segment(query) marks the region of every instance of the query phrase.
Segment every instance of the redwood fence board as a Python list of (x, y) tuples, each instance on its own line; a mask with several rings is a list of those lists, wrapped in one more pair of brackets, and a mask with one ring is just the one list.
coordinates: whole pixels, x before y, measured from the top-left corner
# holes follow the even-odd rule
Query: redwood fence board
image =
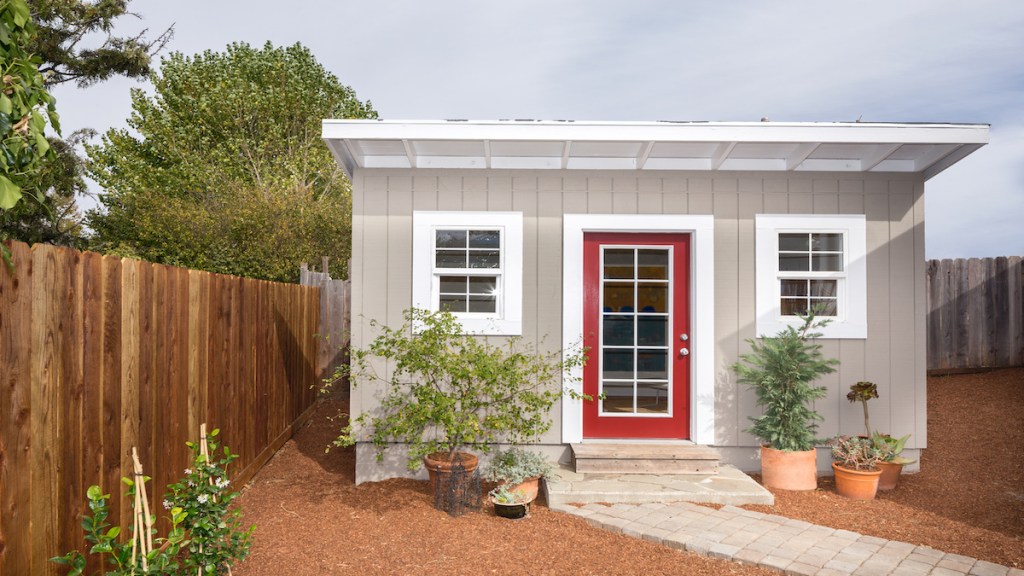
[(1018, 366), (1024, 366), (1024, 267), (1020, 256), (978, 259), (930, 260), (927, 264), (927, 309), (928, 367), (930, 371), (949, 371)]
[(130, 474), (130, 448), (137, 447), (147, 475), (153, 478), (148, 487), (162, 536), (168, 527), (160, 502), (168, 484), (178, 481), (191, 460), (185, 441), (198, 441), (198, 423), (222, 429), (219, 440), (241, 456), (232, 466), (232, 477), (240, 485), (254, 474), (313, 411), (319, 341), (315, 337), (320, 321), (320, 288), (224, 276), (38, 244), (8, 243), (16, 268), (0, 271), (0, 510), (0, 575), (58, 574), (57, 566), (47, 561), (72, 549), (86, 550), (79, 521), (87, 513), (86, 488), (95, 483), (112, 496), (110, 522), (129, 528), (130, 510), (120, 478)]

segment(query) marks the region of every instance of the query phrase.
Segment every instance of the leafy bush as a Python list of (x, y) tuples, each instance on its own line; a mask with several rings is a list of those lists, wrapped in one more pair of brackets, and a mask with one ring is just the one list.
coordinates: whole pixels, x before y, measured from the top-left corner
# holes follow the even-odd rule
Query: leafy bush
[[(409, 445), (408, 469), (417, 470), (424, 455), (440, 452), (453, 453), (460, 448), (471, 447), (487, 453), (491, 445), (502, 441), (515, 444), (534, 441), (551, 427), (550, 409), (564, 392), (559, 383), (567, 371), (584, 363), (584, 353), (561, 352), (541, 353), (518, 337), (508, 338), (503, 347), (463, 332), (461, 325), (451, 313), (411, 309), (404, 311), (404, 325), (394, 329), (371, 322), (381, 333), (365, 349), (352, 349), (350, 365), (343, 365), (325, 385), (325, 391), (336, 381), (350, 375), (353, 385), (376, 382), (384, 384), (384, 394), (378, 410), (361, 414), (332, 444), (336, 446), (352, 446), (359, 437), (357, 428), (365, 428), (381, 462), (390, 442), (403, 442)], [(375, 358), (385, 359), (393, 369), (389, 376), (379, 376), (370, 363)], [(566, 393), (579, 398), (576, 393), (567, 389)]]
[(254, 527), (244, 530), (241, 523), (241, 511), (229, 506), (238, 494), (227, 489), (230, 484), (227, 472), (228, 465), (239, 457), (224, 446), (222, 458), (213, 458), (219, 444), (212, 440), (220, 433), (215, 429), (207, 436), (210, 458), (201, 453), (200, 445), (192, 442), (186, 443), (193, 453), (193, 463), (191, 468), (185, 470), (185, 477), (179, 482), (170, 486), (164, 504), (164, 508), (184, 510), (183, 525), (191, 538), (183, 547), (182, 563), (187, 573), (196, 573), (197, 569), (206, 574), (225, 574), (231, 566), (247, 557), (250, 544), (249, 539)]
[(826, 389), (812, 384), (820, 377), (833, 372), (838, 360), (825, 358), (821, 352), (821, 345), (812, 343), (812, 339), (821, 335), (812, 331), (827, 324), (828, 320), (816, 321), (813, 313), (803, 317), (804, 324), (798, 329), (789, 325), (774, 337), (765, 337), (760, 340), (747, 339), (752, 351), (740, 357), (740, 361), (733, 364), (739, 382), (746, 384), (756, 392), (758, 405), (765, 410), (761, 416), (750, 418), (754, 425), (746, 429), (774, 449), (788, 451), (804, 451), (812, 449), (817, 441), (815, 435), (817, 423), (823, 419), (811, 406), (812, 401), (825, 397)]
[(506, 450), (498, 452), (484, 470), (483, 476), (486, 480), (495, 482), (503, 481), (509, 485), (517, 485), (530, 478), (541, 477), (551, 474), (553, 467), (542, 455), (516, 447), (512, 447)]

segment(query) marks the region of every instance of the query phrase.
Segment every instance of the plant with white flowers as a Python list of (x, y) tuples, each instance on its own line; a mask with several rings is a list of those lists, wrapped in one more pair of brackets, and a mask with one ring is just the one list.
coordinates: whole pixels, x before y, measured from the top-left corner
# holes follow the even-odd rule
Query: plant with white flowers
[(179, 508), (187, 513), (182, 524), (190, 537), (183, 549), (185, 553), (182, 563), (185, 574), (228, 574), (230, 566), (247, 557), (250, 543), (249, 539), (254, 527), (243, 529), (240, 510), (229, 505), (239, 494), (229, 489), (230, 483), (227, 471), (229, 464), (237, 458), (225, 445), (222, 449), (223, 456), (216, 455), (218, 445), (214, 439), (220, 432), (216, 428), (199, 443), (187, 442), (194, 455), (193, 466), (185, 470), (185, 476), (181, 481), (170, 486), (164, 506), (168, 508)]

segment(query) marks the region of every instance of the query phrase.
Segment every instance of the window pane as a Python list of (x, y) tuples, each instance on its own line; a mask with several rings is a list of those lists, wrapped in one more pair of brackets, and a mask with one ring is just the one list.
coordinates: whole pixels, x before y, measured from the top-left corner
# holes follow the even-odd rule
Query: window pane
[(781, 294), (783, 297), (806, 296), (808, 295), (808, 286), (807, 280), (801, 280), (781, 280)]
[(638, 344), (652, 346), (667, 346), (668, 317), (640, 316), (637, 319)]
[(784, 316), (795, 316), (799, 314), (807, 314), (807, 300), (802, 298), (800, 299), (789, 299), (783, 298), (781, 301), (781, 314)]
[(668, 279), (668, 271), (669, 263), (668, 250), (662, 249), (656, 250), (646, 249), (638, 250), (638, 278), (645, 279)]
[(496, 296), (492, 295), (471, 295), (469, 298), (468, 312), (485, 313), (492, 313), (496, 311)]
[(843, 271), (843, 258), (841, 254), (814, 254), (812, 257), (814, 271), (826, 271), (839, 272)]
[(469, 232), (469, 248), (491, 248), (496, 249), (500, 248), (500, 232), (497, 230), (475, 230)]
[(604, 287), (604, 300), (603, 305), (604, 309), (615, 312), (635, 312), (634, 299), (634, 287), (632, 283), (606, 283)]
[(805, 233), (781, 233), (779, 236), (779, 251), (808, 251), (809, 249), (808, 243), (809, 235)]
[(637, 382), (637, 411), (643, 413), (667, 413), (669, 408), (668, 403), (668, 382)]
[(613, 383), (605, 382), (603, 385), (603, 392), (605, 397), (602, 401), (602, 407), (604, 412), (628, 413), (633, 413), (633, 383)]
[(493, 276), (471, 276), (469, 279), (469, 294), (483, 294), (492, 295), (496, 293), (497, 277)]
[(608, 249), (604, 251), (604, 278), (613, 279), (632, 279), (634, 276), (634, 251), (630, 249)]
[(446, 310), (453, 313), (460, 312), (465, 312), (467, 304), (465, 295), (452, 295), (440, 294), (439, 307), (442, 311)]
[(646, 285), (648, 284), (640, 284), (637, 288), (637, 309), (641, 312), (654, 312), (663, 313), (667, 312), (668, 286), (664, 284)]
[(668, 350), (639, 350), (637, 358), (637, 377), (645, 379), (667, 379), (668, 375), (667, 362)]
[(469, 251), (469, 268), (476, 269), (494, 269), (500, 267), (500, 251)]
[(604, 379), (632, 379), (634, 376), (633, 358), (634, 350), (630, 349), (625, 350), (619, 349), (605, 349), (603, 353), (603, 369), (602, 373)]
[(812, 234), (812, 245), (814, 251), (837, 252), (843, 251), (843, 235), (839, 233)]
[(458, 294), (462, 294), (466, 292), (467, 284), (467, 276), (440, 276), (440, 293), (445, 294), (450, 294), (454, 293)]
[(810, 295), (817, 297), (837, 297), (837, 281), (833, 280), (810, 280)]
[(809, 263), (808, 254), (793, 254), (779, 253), (779, 271), (809, 271)]
[(436, 248), (466, 248), (466, 230), (436, 230)]
[(609, 316), (604, 318), (603, 325), (604, 330), (603, 341), (603, 345), (616, 346), (630, 346), (634, 345), (634, 336), (633, 317)]
[(466, 250), (438, 250), (436, 256), (436, 268), (455, 268), (462, 269), (466, 267)]
[(837, 316), (837, 303), (836, 299), (811, 299), (809, 304), (813, 307), (820, 307), (822, 310), (816, 313), (820, 316)]

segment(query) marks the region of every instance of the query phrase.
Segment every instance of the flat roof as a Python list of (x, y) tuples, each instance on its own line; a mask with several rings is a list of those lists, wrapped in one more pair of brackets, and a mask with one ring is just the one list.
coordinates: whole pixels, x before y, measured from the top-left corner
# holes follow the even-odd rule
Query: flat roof
[(322, 136), (347, 174), (363, 168), (411, 169), (605, 170), (786, 171), (880, 172), (922, 173), (927, 180), (989, 142), (989, 124), (832, 122), (627, 122), (504, 120), (323, 120), (322, 124)]

